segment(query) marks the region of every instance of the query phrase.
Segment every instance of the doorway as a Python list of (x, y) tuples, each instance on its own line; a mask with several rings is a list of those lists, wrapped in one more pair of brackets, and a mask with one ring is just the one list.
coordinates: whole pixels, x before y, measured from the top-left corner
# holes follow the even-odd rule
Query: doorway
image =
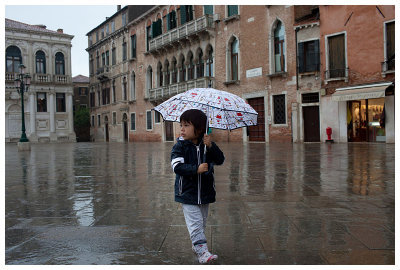
[(260, 97), (258, 98), (254, 98), (248, 99), (248, 104), (253, 107), (254, 110), (258, 113), (257, 120), (257, 125), (255, 126), (249, 126), (247, 129), (248, 134), (249, 138), (249, 141), (264, 141), (265, 143), (265, 116), (264, 111), (265, 113), (264, 104), (264, 97)]
[(123, 120), (122, 118), (123, 124), (123, 134), (124, 142), (127, 142), (128, 140), (128, 126), (127, 115), (125, 112), (123, 115)]
[(104, 119), (105, 125), (105, 136), (106, 142), (109, 142), (109, 131), (108, 118), (106, 115)]
[(164, 124), (165, 122), (165, 140), (168, 141), (174, 141), (173, 122), (169, 121), (165, 121)]
[(303, 112), (304, 134), (304, 142), (320, 142), (320, 125), (319, 110), (319, 106), (303, 106), (302, 108)]

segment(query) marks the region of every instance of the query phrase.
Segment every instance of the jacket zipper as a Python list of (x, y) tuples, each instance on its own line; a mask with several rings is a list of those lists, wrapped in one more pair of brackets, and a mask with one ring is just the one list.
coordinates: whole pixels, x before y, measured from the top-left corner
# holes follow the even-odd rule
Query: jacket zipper
[[(201, 174), (198, 174), (198, 204), (201, 204)], [(201, 158), (200, 155), (200, 146), (196, 146), (197, 150), (197, 154), (198, 164), (199, 165), (201, 164), (200, 159)]]

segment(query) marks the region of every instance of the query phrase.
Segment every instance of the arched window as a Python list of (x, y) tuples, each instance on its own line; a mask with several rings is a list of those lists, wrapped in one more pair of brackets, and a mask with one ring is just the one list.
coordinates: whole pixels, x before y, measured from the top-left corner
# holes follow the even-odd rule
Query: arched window
[(238, 41), (235, 37), (231, 44), (231, 78), (229, 78), (233, 81), (239, 80), (238, 79)]
[(136, 98), (136, 78), (135, 73), (136, 72), (132, 71), (131, 78), (131, 89), (130, 98), (131, 100), (135, 100)]
[(36, 73), (43, 74), (47, 73), (46, 72), (46, 61), (44, 52), (40, 50), (36, 54)]
[(21, 52), (19, 48), (15, 46), (9, 46), (6, 50), (6, 72), (19, 72), (19, 67), (22, 62)]
[(190, 80), (194, 79), (194, 68), (193, 55), (194, 54), (190, 53), (188, 67), (188, 80)]
[(198, 56), (198, 62), (197, 60), (196, 68), (197, 78), (205, 77), (204, 76), (204, 68), (203, 53), (201, 49)]
[(123, 77), (123, 100), (127, 100), (127, 82), (126, 77)]
[(279, 20), (274, 31), (274, 56), (275, 68), (275, 72), (284, 72), (285, 70), (285, 31), (283, 26), (281, 22)]
[(213, 76), (213, 49), (210, 45), (207, 55), (208, 55), (206, 62), (206, 76), (211, 77)]
[(64, 56), (61, 52), (57, 52), (55, 56), (55, 60), (56, 74), (59, 75), (65, 75), (65, 67)]
[(172, 83), (177, 83), (177, 62), (175, 58), (173, 58), (172, 63), (172, 70), (171, 68), (172, 74)]
[(147, 70), (147, 88), (148, 90), (153, 88), (152, 83), (153, 72), (151, 66), (149, 66)]
[(183, 56), (180, 63), (181, 67), (180, 68), (180, 82), (185, 81), (186, 81), (186, 72), (185, 59)]
[(163, 74), (162, 67), (161, 63), (159, 63), (157, 68), (158, 82), (158, 87), (162, 87), (163, 85)]
[(168, 60), (165, 62), (165, 66), (164, 64), (165, 68), (164, 69), (166, 73), (165, 85), (169, 85), (170, 83), (170, 66)]

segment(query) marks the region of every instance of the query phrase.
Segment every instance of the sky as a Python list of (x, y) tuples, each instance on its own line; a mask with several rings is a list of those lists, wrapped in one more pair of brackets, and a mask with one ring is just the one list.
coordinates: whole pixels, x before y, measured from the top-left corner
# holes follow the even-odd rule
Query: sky
[(87, 51), (85, 50), (88, 46), (88, 40), (86, 34), (91, 30), (99, 25), (108, 17), (110, 17), (117, 12), (117, 5), (94, 5), (92, 6), (86, 5), (5, 5), (5, 18), (6, 18), (33, 25), (42, 24), (47, 26), (47, 29), (55, 31), (61, 27), (65, 34), (73, 35), (71, 52), (72, 58), (72, 76), (82, 75), (89, 76), (89, 60)]

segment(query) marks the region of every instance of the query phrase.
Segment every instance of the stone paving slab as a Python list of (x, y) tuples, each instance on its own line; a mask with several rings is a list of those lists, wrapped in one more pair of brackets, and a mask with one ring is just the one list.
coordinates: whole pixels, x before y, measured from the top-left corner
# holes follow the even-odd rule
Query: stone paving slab
[[(226, 157), (224, 165), (216, 168), (217, 202), (210, 206), (206, 235), (210, 249), (220, 256), (215, 264), (236, 265), (343, 265), (395, 265), (395, 237), (394, 146), (384, 144), (265, 144), (219, 143)], [(18, 152), (16, 145), (6, 144), (5, 177), (5, 265), (80, 265), (102, 264), (109, 265), (153, 264), (160, 265), (176, 264), (197, 265), (197, 260), (191, 249), (191, 244), (180, 205), (173, 200), (174, 175), (170, 166), (170, 153), (173, 143), (68, 143), (64, 144), (32, 144), (30, 152)]]

